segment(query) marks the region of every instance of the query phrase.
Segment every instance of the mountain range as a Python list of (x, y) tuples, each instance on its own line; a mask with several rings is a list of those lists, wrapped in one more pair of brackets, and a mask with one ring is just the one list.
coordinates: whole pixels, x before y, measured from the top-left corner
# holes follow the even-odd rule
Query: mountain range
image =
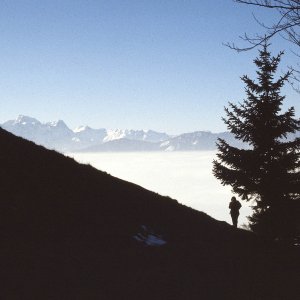
[(193, 151), (212, 150), (216, 149), (216, 142), (218, 138), (223, 138), (233, 146), (243, 147), (242, 143), (234, 139), (233, 135), (228, 132), (214, 133), (207, 131), (199, 131), (190, 133), (186, 133), (174, 136), (166, 133), (158, 132), (152, 130), (104, 129), (106, 128), (94, 129), (88, 126), (81, 126), (72, 130), (62, 120), (51, 122), (43, 123), (36, 119), (28, 116), (20, 115), (16, 119), (7, 121), (0, 125), (4, 129), (16, 135), (44, 146), (47, 148), (56, 150), (60, 152), (83, 152), (124, 151)]

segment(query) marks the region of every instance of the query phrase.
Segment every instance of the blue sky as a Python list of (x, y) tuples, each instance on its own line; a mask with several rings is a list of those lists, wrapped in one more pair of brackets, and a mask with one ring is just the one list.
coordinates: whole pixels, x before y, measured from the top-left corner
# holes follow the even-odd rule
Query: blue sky
[[(152, 129), (175, 134), (189, 131), (208, 130), (215, 132), (227, 130), (220, 118), (225, 115), (223, 109), (229, 101), (238, 102), (244, 98), (244, 86), (240, 78), (244, 73), (254, 77), (254, 67), (252, 61), (257, 56), (257, 50), (238, 54), (221, 44), (230, 41), (239, 43), (238, 36), (245, 32), (255, 33), (261, 30), (252, 17), (253, 8), (237, 4), (230, 0), (207, 1), (189, 0), (121, 0), (117, 1), (85, 0), (5, 0), (0, 2), (0, 34), (1, 38), (0, 57), (0, 100), (1, 105), (0, 122), (15, 118), (19, 114), (29, 115), (43, 121), (62, 119), (71, 127), (88, 124), (93, 127), (143, 129)], [(294, 105), (300, 113), (300, 96), (287, 85), (283, 91), (287, 96), (286, 106)], [(286, 64), (296, 64), (297, 58), (287, 51), (280, 67), (280, 72), (286, 70)], [(292, 47), (281, 39), (274, 39), (272, 47), (273, 52)], [(256, 11), (257, 16), (271, 21), (274, 16), (270, 12)]]

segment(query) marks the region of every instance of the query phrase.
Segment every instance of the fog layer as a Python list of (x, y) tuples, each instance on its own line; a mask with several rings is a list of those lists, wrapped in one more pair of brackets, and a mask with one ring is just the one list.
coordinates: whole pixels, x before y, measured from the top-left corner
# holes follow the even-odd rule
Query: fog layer
[[(204, 152), (164, 152), (160, 153), (156, 152), (142, 153), (73, 153), (68, 155), (75, 158), (78, 162), (85, 163), (89, 163), (96, 168), (117, 177), (137, 184), (163, 195), (169, 196), (190, 207), (205, 212), (216, 219), (225, 221), (231, 223), (228, 206), (230, 199), (232, 195), (230, 187), (224, 187), (212, 174), (212, 161), (216, 156), (216, 151), (208, 151)], [(247, 223), (247, 217), (251, 212), (248, 204), (242, 201), (242, 207), (240, 211), (239, 225)]]

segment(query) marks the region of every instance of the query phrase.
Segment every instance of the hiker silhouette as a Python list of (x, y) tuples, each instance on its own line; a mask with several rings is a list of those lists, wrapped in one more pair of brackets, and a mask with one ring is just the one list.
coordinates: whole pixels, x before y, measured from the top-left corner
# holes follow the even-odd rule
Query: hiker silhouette
[(232, 197), (230, 202), (229, 205), (230, 213), (232, 220), (233, 226), (237, 228), (238, 219), (239, 215), (239, 210), (241, 207), (241, 203), (234, 197)]

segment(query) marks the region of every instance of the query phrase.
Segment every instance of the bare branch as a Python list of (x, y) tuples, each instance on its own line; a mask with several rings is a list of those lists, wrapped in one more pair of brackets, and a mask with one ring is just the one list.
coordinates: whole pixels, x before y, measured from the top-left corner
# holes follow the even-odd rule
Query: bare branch
[[(257, 47), (261, 46), (266, 42), (271, 39), (275, 36), (279, 36), (295, 45), (295, 46), (300, 47), (300, 0), (232, 0), (235, 2), (241, 4), (249, 5), (258, 7), (273, 10), (278, 13), (278, 19), (273, 22), (273, 24), (268, 24), (258, 19), (254, 14), (253, 16), (254, 20), (265, 30), (263, 33), (250, 36), (246, 33), (242, 36), (238, 37), (249, 45), (241, 47), (233, 43), (225, 43), (224, 45), (239, 52), (252, 50)], [(300, 73), (294, 72), (293, 81), (300, 82)]]
[[(259, 1), (251, 1), (237, 0), (233, 0), (238, 3), (256, 6), (273, 9), (290, 9), (295, 10), (300, 9), (300, 5), (299, 1), (293, 1), (291, 2), (295, 2), (298, 5), (292, 6), (294, 5), (287, 5), (290, 3), (287, 3), (285, 6), (284, 3), (285, 1), (269, 1), (265, 0)], [(284, 5), (271, 4), (275, 2), (280, 3), (281, 3)], [(290, 2), (291, 1), (286, 1), (286, 2)]]

